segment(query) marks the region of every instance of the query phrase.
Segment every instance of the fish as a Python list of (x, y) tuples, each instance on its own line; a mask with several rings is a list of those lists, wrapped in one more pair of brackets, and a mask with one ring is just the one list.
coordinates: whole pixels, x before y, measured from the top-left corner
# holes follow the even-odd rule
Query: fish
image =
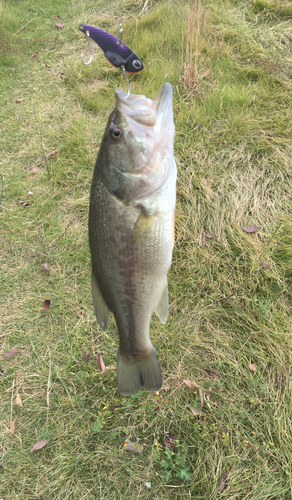
[(177, 171), (174, 156), (174, 137), (175, 131), (172, 106), (172, 85), (166, 82), (154, 100), (141, 95), (130, 94), (128, 98), (122, 90), (115, 91), (115, 107), (109, 117), (99, 150), (93, 174), (90, 196), (88, 225), (92, 267), (91, 280), (92, 300), (97, 322), (105, 332), (110, 312), (114, 315), (119, 337), (119, 346), (117, 356), (117, 385), (120, 395), (134, 395), (143, 387), (150, 391), (158, 391), (162, 385), (162, 373), (155, 348), (151, 342), (149, 334), (151, 316), (154, 311), (162, 323), (166, 323), (169, 306), (167, 276), (171, 264), (174, 241), (174, 223)]

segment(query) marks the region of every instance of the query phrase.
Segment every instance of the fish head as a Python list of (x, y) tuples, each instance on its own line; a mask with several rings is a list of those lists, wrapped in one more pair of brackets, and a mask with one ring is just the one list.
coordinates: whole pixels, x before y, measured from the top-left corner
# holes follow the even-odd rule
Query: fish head
[(166, 82), (154, 100), (149, 99), (143, 95), (135, 95), (131, 94), (127, 97), (123, 90), (117, 90), (115, 94), (116, 98), (115, 108), (109, 118), (103, 141), (106, 158), (104, 175), (106, 183), (110, 190), (114, 185), (113, 193), (128, 203), (142, 198), (161, 188), (173, 166), (173, 153), (174, 129), (172, 105), (172, 85)]

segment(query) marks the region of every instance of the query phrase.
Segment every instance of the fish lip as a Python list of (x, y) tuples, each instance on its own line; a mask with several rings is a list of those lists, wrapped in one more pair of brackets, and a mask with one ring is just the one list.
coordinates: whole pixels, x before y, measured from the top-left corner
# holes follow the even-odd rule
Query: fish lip
[(116, 108), (126, 116), (135, 120), (135, 121), (144, 125), (153, 126), (157, 125), (157, 121), (161, 122), (163, 117), (168, 116), (172, 111), (172, 98), (173, 92), (171, 83), (165, 82), (163, 86), (158, 93), (154, 100), (152, 100), (143, 95), (130, 94), (128, 98), (126, 93), (120, 89), (116, 90), (115, 94), (116, 100)]

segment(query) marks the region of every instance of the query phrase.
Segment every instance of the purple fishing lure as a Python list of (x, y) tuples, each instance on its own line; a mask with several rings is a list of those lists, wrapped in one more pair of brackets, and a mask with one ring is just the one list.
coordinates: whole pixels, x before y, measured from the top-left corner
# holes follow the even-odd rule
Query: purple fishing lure
[(123, 42), (112, 34), (100, 29), (89, 25), (82, 24), (78, 27), (85, 35), (88, 31), (90, 37), (100, 46), (108, 60), (116, 67), (125, 68), (126, 72), (133, 73), (137, 73), (143, 69), (143, 64), (139, 57)]

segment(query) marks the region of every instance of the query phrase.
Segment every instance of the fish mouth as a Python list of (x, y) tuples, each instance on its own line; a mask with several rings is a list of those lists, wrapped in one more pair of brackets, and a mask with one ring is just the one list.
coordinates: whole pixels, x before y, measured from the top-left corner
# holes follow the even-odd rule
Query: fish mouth
[(143, 95), (130, 94), (127, 98), (123, 91), (119, 89), (115, 92), (116, 100), (116, 108), (125, 118), (129, 118), (142, 125), (145, 125), (149, 127), (154, 127), (156, 134), (160, 129), (164, 119), (171, 120), (172, 122), (172, 86), (170, 83), (166, 82), (161, 89), (154, 100), (152, 100)]

